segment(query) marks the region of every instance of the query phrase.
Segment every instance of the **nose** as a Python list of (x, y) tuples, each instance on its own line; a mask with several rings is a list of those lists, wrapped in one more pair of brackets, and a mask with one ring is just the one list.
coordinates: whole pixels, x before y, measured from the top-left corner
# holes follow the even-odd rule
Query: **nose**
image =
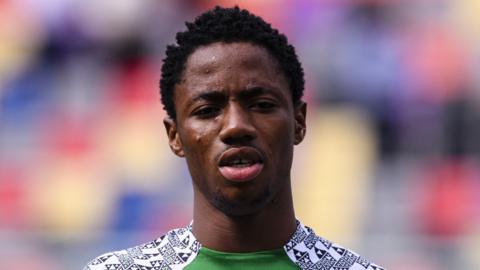
[(238, 144), (243, 144), (248, 142), (256, 138), (256, 129), (251, 120), (248, 114), (241, 106), (237, 105), (230, 105), (224, 113), (222, 129), (219, 136), (222, 141), (227, 144), (233, 145)]

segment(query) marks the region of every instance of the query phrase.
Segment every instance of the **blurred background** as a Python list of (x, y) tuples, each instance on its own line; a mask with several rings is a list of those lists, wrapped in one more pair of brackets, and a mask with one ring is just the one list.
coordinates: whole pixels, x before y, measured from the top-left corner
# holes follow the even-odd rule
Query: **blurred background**
[(294, 193), (297, 217), (322, 236), (351, 248), (389, 269), (429, 270), (458, 269), (480, 269), (480, 4), (478, 0), (264, 0), (260, 1), (126, 0), (106, 1), (84, 0), (0, 0), (0, 269), (45, 270), (80, 269), (91, 259), (107, 251), (128, 247), (152, 240), (174, 227), (184, 226), (191, 220), (192, 194), (190, 180), (183, 160), (176, 157), (169, 150), (162, 122), (164, 115), (160, 101), (158, 83), (165, 46), (174, 42), (174, 33), (184, 29), (184, 22), (215, 5), (231, 6), (237, 4), (261, 16), (286, 35), (295, 47), (306, 72), (306, 100), (309, 104), (307, 138), (296, 150), (293, 172)]

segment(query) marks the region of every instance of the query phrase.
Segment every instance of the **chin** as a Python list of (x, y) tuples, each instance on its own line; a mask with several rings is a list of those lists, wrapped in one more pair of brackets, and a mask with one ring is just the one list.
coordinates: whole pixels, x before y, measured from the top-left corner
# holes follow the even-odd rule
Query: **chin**
[(236, 216), (234, 217), (242, 216), (253, 215), (260, 212), (264, 209), (273, 198), (272, 194), (270, 190), (266, 190), (255, 198), (227, 198), (225, 195), (217, 194), (212, 198), (211, 203), (218, 209), (223, 213), (228, 216)]

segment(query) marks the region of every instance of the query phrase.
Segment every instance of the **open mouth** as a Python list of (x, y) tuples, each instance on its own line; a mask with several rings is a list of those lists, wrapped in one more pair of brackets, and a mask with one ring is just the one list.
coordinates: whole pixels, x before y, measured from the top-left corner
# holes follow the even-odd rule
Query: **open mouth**
[(221, 154), (218, 164), (220, 173), (228, 180), (236, 182), (244, 182), (252, 180), (262, 172), (263, 168), (263, 158), (259, 151), (252, 147), (240, 147), (238, 148), (232, 148), (227, 150)]

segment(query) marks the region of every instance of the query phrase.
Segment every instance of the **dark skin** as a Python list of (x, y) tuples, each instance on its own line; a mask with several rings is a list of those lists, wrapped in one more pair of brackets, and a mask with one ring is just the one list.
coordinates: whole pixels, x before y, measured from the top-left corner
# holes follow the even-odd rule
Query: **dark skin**
[[(303, 140), (305, 133), (306, 104), (300, 101), (294, 104), (286, 77), (280, 69), (276, 60), (265, 48), (245, 42), (225, 43), (217, 42), (197, 49), (190, 55), (186, 63), (181, 82), (174, 89), (174, 102), (176, 110), (176, 119), (165, 118), (164, 122), (172, 151), (177, 155), (186, 159), (193, 182), (194, 192), (194, 202), (193, 233), (202, 245), (215, 250), (227, 252), (249, 252), (281, 248), (290, 238), (296, 229), (296, 222), (293, 206), (290, 175), (294, 146)], [(220, 169), (226, 156), (240, 159), (249, 158), (262, 165), (259, 173), (245, 180), (240, 181), (232, 180), (222, 174)]]

